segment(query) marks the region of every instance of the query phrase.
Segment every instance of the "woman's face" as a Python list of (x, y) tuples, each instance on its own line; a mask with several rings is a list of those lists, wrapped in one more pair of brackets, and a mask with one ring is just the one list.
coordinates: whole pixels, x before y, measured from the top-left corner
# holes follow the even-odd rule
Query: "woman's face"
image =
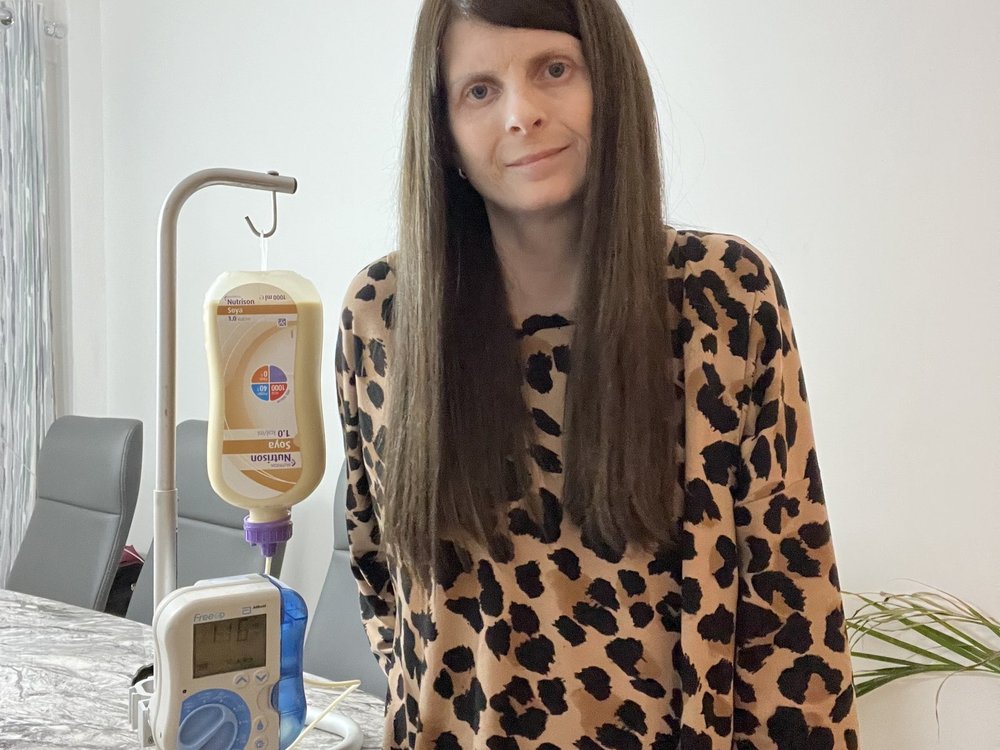
[(457, 151), (456, 160), (489, 207), (519, 216), (564, 206), (581, 192), (584, 185), (591, 136), (592, 88), (579, 40), (569, 34), (553, 31), (502, 27), (461, 18), (451, 23), (444, 39), (442, 61), (448, 100), (449, 123)]

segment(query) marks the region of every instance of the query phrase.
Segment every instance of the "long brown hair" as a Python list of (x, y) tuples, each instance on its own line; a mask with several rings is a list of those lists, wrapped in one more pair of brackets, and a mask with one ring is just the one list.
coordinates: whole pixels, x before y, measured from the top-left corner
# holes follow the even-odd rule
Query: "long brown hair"
[(504, 26), (562, 31), (579, 38), (590, 71), (594, 108), (581, 234), (582, 263), (563, 425), (563, 512), (582, 529), (584, 541), (607, 556), (622, 553), (628, 542), (657, 547), (677, 545), (682, 500), (675, 449), (679, 413), (673, 381), (672, 312), (665, 293), (666, 235), (656, 113), (648, 74), (628, 23), (614, 0), (425, 0), (419, 16), (410, 67), (409, 94), (400, 179), (400, 243), (397, 255), (382, 518), (384, 548), (427, 588), (441, 560), (442, 542), (479, 542), (498, 560), (509, 560), (511, 545), (503, 519), (508, 502), (521, 496), (535, 521), (542, 519), (541, 500), (532, 489), (528, 469), (532, 423), (523, 399), (520, 354), (483, 198), (455, 170), (440, 55), (444, 35), (452, 19), (469, 18)]

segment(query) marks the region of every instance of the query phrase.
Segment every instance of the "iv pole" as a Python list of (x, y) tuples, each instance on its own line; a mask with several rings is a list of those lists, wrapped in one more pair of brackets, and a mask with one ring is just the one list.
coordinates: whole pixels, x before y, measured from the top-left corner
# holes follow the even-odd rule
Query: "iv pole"
[[(193, 173), (176, 185), (163, 204), (159, 219), (158, 258), (157, 352), (156, 481), (154, 493), (153, 546), (154, 552), (153, 611), (155, 612), (163, 598), (176, 589), (177, 515), (175, 410), (176, 376), (176, 231), (179, 212), (188, 198), (203, 187), (221, 185), (272, 191), (273, 225), (267, 232), (260, 232), (247, 216), (246, 220), (255, 236), (267, 238), (274, 234), (277, 225), (276, 192), (294, 194), (297, 189), (297, 179), (272, 172), (264, 173), (224, 168), (210, 168)], [(315, 727), (343, 738), (334, 748), (349, 750), (362, 747), (363, 735), (356, 723), (341, 715), (322, 716), (320, 711), (320, 719)], [(135, 706), (137, 694), (133, 694), (129, 701)], [(306, 721), (311, 721), (314, 717), (310, 708)], [(148, 724), (139, 724), (148, 732)], [(146, 741), (153, 743), (151, 735)]]
[[(210, 168), (193, 173), (176, 185), (163, 204), (159, 219), (158, 258), (157, 353), (156, 478), (154, 494), (153, 545), (154, 551), (153, 608), (154, 612), (164, 597), (176, 589), (177, 499), (175, 451), (176, 405), (176, 250), (177, 221), (180, 210), (188, 198), (203, 187), (223, 185), (294, 194), (298, 184), (295, 178), (280, 175), (276, 172), (263, 173), (225, 168)], [(255, 234), (261, 234), (250, 224)]]

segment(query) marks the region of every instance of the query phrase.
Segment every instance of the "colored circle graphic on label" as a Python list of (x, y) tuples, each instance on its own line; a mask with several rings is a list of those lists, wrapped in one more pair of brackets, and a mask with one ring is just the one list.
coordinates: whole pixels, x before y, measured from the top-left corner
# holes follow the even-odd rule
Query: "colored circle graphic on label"
[(279, 367), (272, 365), (263, 365), (252, 374), (250, 387), (254, 395), (261, 400), (272, 402), (280, 400), (287, 393), (288, 387), (287, 376)]

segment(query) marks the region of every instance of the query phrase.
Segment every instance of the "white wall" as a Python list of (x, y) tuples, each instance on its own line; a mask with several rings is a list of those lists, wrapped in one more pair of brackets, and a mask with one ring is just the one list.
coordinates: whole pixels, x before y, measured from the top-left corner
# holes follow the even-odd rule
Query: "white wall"
[(45, 36), (49, 136), (51, 231), (54, 335), (53, 343), (56, 372), (56, 414), (74, 413), (100, 415), (110, 413), (104, 383), (107, 366), (107, 342), (109, 338), (106, 300), (103, 184), (104, 180), (100, 0), (43, 0), (46, 20), (59, 24), (64, 38)]
[[(1000, 58), (1000, 7), (992, 0), (969, 0), (955, 7), (933, 2), (763, 3), (623, 0), (651, 67), (660, 108), (672, 222), (742, 235), (771, 257), (786, 287), (802, 351), (843, 586), (848, 591), (914, 591), (908, 578), (945, 589), (1000, 614), (996, 511), (1000, 344), (995, 328), (1000, 270)], [(146, 426), (144, 481), (130, 542), (144, 550), (150, 540), (154, 437), (156, 246), (158, 212), (171, 187), (191, 172), (213, 166), (279, 171), (300, 180), (296, 196), (279, 196), (279, 229), (270, 246), (272, 267), (290, 266), (313, 280), (325, 298), (327, 331), (334, 331), (344, 287), (361, 265), (393, 248), (394, 190), (408, 54), (417, 0), (346, 3), (319, 2), (73, 0), (69, 17), (72, 237), (73, 411), (140, 417)], [(204, 292), (221, 271), (256, 266), (258, 246), (241, 217), (269, 223), (269, 194), (215, 187), (193, 196), (181, 215), (179, 234), (178, 419), (205, 417), (207, 379), (200, 320)], [(934, 680), (898, 683), (860, 700), (865, 750), (935, 749)], [(941, 693), (941, 747), (996, 748), (999, 682), (958, 677)], [(329, 558), (333, 470), (314, 497), (294, 509), (295, 531), (283, 576), (314, 602)], [(330, 334), (323, 364), (330, 467), (341, 461)]]

